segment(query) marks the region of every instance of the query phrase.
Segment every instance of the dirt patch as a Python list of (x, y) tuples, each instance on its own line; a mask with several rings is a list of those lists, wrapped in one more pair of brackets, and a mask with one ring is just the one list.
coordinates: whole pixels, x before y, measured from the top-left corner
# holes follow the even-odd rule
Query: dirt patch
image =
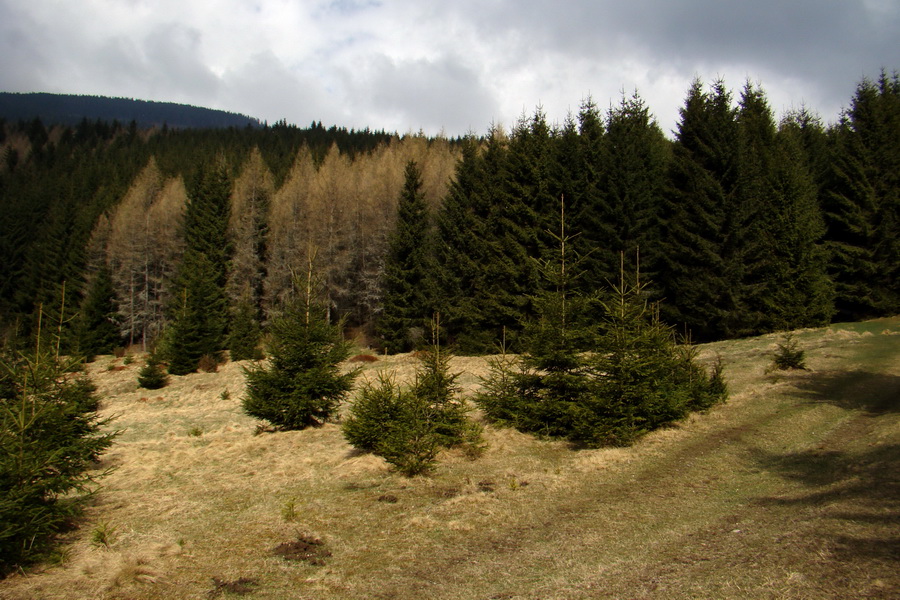
[(358, 362), (371, 363), (379, 361), (376, 356), (368, 354), (360, 354), (350, 358), (348, 362)]
[(287, 560), (301, 562), (306, 562), (311, 565), (320, 566), (325, 564), (325, 559), (332, 556), (331, 552), (327, 549), (323, 541), (317, 538), (300, 535), (295, 541), (281, 543), (273, 549), (273, 553)]
[(208, 592), (208, 598), (215, 598), (225, 593), (239, 595), (245, 595), (253, 592), (258, 585), (257, 581), (251, 578), (247, 578), (243, 577), (233, 581), (226, 581), (213, 577), (214, 588)]

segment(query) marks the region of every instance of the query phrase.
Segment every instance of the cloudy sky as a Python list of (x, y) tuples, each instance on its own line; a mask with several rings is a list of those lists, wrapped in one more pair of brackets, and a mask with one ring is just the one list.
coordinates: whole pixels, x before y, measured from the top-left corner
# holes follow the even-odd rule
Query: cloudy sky
[(74, 93), (178, 102), (243, 113), (271, 122), (281, 119), (306, 127), (312, 120), (349, 127), (461, 135), (467, 132), (484, 133), (492, 123), (507, 125), (541, 105), (551, 121), (560, 122), (589, 95), (603, 108), (638, 90), (666, 132), (673, 130), (690, 81), (696, 76), (707, 82), (720, 76), (737, 92), (748, 79), (763, 86), (776, 113), (805, 104), (828, 122), (835, 120), (864, 76), (876, 78), (882, 69), (900, 70), (900, 0), (0, 0), (0, 91)]

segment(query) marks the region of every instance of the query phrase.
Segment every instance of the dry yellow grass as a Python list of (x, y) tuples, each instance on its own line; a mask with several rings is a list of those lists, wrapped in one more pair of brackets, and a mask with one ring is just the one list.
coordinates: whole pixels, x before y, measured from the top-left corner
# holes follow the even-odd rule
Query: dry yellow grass
[[(173, 377), (170, 385), (154, 392), (136, 387), (139, 360), (122, 370), (108, 370), (123, 361), (104, 356), (88, 367), (103, 399), (103, 411), (123, 433), (104, 458), (103, 468), (113, 467), (77, 530), (66, 537), (64, 564), (39, 568), (0, 581), (0, 597), (11, 599), (111, 599), (232, 597), (242, 591), (253, 598), (510, 598), (801, 598), (896, 597), (900, 592), (896, 563), (897, 487), (900, 440), (900, 320), (798, 332), (811, 372), (765, 374), (778, 335), (706, 345), (701, 358), (725, 357), (732, 396), (727, 404), (650, 435), (631, 448), (573, 451), (563, 442), (538, 440), (508, 429), (485, 428), (488, 451), (474, 462), (460, 453), (446, 452), (433, 477), (409, 479), (392, 473), (382, 459), (357, 453), (344, 441), (338, 424), (298, 432), (254, 433), (258, 422), (243, 414), (239, 403), (244, 386), (242, 364), (224, 364), (218, 373)], [(321, 539), (330, 554), (321, 565), (288, 561), (272, 552), (275, 547), (300, 537)], [(487, 368), (484, 358), (459, 358), (452, 364), (466, 393), (473, 393)], [(396, 372), (399, 380), (411, 378), (416, 362), (408, 356), (393, 356), (362, 366), (361, 381), (381, 369)], [(91, 531), (108, 527), (108, 546), (91, 544)]]

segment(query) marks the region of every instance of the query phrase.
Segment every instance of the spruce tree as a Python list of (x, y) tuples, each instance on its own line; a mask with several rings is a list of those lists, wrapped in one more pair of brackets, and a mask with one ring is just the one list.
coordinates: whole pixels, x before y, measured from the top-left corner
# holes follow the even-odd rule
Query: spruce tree
[(422, 354), (413, 385), (405, 388), (396, 384), (393, 377), (380, 373), (375, 382), (365, 383), (351, 408), (349, 417), (341, 425), (346, 440), (357, 449), (381, 456), (400, 472), (408, 476), (423, 474), (433, 469), (440, 449), (465, 445), (470, 454), (476, 454), (481, 447), (481, 428), (468, 420), (466, 402), (459, 397), (458, 375), (450, 371), (451, 354), (442, 348), (439, 341), (439, 322), (436, 316), (432, 322), (432, 342)]
[(485, 231), (485, 254), (480, 257), (482, 282), (474, 297), (479, 312), (476, 327), (479, 331), (491, 334), (491, 339), (496, 341), (501, 330), (506, 329), (508, 339), (516, 342), (526, 315), (534, 314), (531, 297), (539, 282), (534, 259), (542, 257), (541, 214), (535, 209), (546, 199), (548, 179), (543, 160), (548, 157), (549, 147), (542, 116), (539, 112), (532, 121), (522, 120), (507, 143), (496, 132), (490, 139), (484, 155), (484, 175), (478, 195), (479, 202), (484, 204)]
[(438, 267), (436, 274), (442, 278), (446, 275), (452, 294), (437, 304), (446, 314), (448, 336), (461, 353), (491, 352), (501, 331), (506, 330), (511, 340), (520, 332), (523, 315), (529, 312), (530, 301), (528, 295), (534, 290), (536, 269), (529, 253), (529, 241), (535, 239), (530, 227), (535, 224), (523, 199), (511, 194), (516, 185), (511, 182), (510, 154), (503, 131), (495, 128), (486, 141), (483, 151), (467, 150), (457, 168), (457, 176), (438, 218), (438, 237), (436, 248)]
[[(558, 190), (560, 169), (556, 166), (556, 143), (543, 111), (539, 107), (531, 118), (521, 119), (513, 130), (509, 140), (507, 161), (508, 176), (503, 183), (503, 195), (500, 214), (517, 227), (508, 230), (516, 236), (515, 241), (522, 246), (525, 255), (533, 259), (542, 257), (548, 252), (553, 253), (554, 244), (551, 232), (557, 230), (552, 226), (556, 221), (560, 191)], [(526, 261), (517, 277), (520, 285), (527, 289), (533, 289), (532, 284), (541, 284), (533, 270), (529, 270), (532, 261)]]
[(93, 467), (97, 459), (112, 443), (117, 434), (107, 429), (108, 421), (97, 417), (99, 401), (93, 385), (84, 377), (72, 378), (75, 362), (65, 362), (38, 347), (34, 352), (12, 356), (4, 352), (0, 359), (0, 492), (0, 576), (43, 556), (49, 549), (55, 535), (68, 528), (80, 511), (82, 501), (99, 476)]
[(537, 315), (526, 321), (521, 341), (523, 352), (517, 361), (495, 360), (492, 364), (492, 373), (484, 382), (485, 390), (475, 400), (494, 422), (511, 425), (521, 430), (548, 436), (568, 437), (576, 426), (573, 417), (592, 395), (592, 384), (583, 350), (592, 347), (586, 316), (587, 299), (578, 293), (576, 284), (581, 274), (580, 260), (572, 250), (573, 237), (566, 232), (565, 202), (563, 197), (559, 200), (558, 234), (551, 234), (557, 245), (556, 256), (536, 262), (545, 283), (534, 299)]
[(259, 346), (261, 337), (258, 310), (249, 293), (243, 296), (233, 310), (231, 316), (231, 324), (227, 340), (228, 348), (230, 352), (230, 359), (234, 361), (258, 359), (263, 358)]
[(164, 368), (160, 365), (159, 360), (152, 352), (147, 358), (146, 362), (139, 372), (138, 377), (138, 385), (143, 388), (152, 390), (164, 388), (168, 383), (169, 379)]
[[(734, 262), (740, 264), (742, 268), (735, 284), (742, 299), (741, 308), (731, 320), (736, 335), (756, 334), (772, 330), (772, 308), (774, 288), (779, 286), (777, 274), (789, 268), (780, 262), (791, 260), (790, 256), (778, 252), (777, 247), (788, 243), (786, 229), (779, 230), (775, 220), (786, 216), (784, 204), (794, 202), (794, 195), (800, 191), (785, 178), (787, 164), (777, 162), (781, 156), (777, 146), (775, 122), (763, 90), (747, 82), (741, 94), (736, 119), (739, 136), (738, 179), (735, 208), (730, 219), (729, 232), (729, 247), (733, 248)], [(795, 160), (802, 162), (802, 155), (798, 154)], [(799, 176), (799, 171), (792, 173)]]
[(486, 252), (486, 237), (485, 204), (479, 201), (479, 181), (483, 176), (483, 162), (476, 139), (468, 138), (465, 142), (447, 193), (436, 215), (435, 242), (433, 248), (435, 263), (431, 275), (436, 307), (443, 316), (448, 337), (460, 353), (476, 353), (488, 351), (493, 343), (493, 333), (479, 331), (479, 306), (476, 299), (476, 291), (484, 286), (483, 258)]
[(528, 350), (517, 360), (502, 359), (491, 361), (492, 371), (476, 401), (488, 417), (496, 423), (539, 435), (566, 438), (578, 446), (593, 447), (630, 444), (643, 434), (682, 418), (691, 411), (705, 409), (725, 399), (727, 392), (719, 363), (710, 374), (697, 363), (695, 350), (689, 345), (678, 344), (673, 330), (660, 321), (658, 307), (648, 299), (648, 286), (635, 279), (625, 280), (624, 271), (621, 280), (600, 302), (602, 319), (596, 328), (591, 354), (580, 354), (574, 340), (580, 330), (574, 326), (560, 328), (564, 295), (558, 293), (541, 320), (531, 323)]
[(735, 228), (738, 223), (743, 224), (738, 196), (739, 164), (739, 133), (731, 98), (722, 81), (715, 82), (710, 93), (705, 92), (700, 81), (694, 80), (681, 113), (666, 192), (659, 280), (666, 303), (662, 307), (664, 321), (686, 328), (696, 339), (707, 340), (743, 334), (741, 320), (746, 310), (742, 284), (745, 268), (740, 240), (745, 234)]
[(860, 83), (849, 109), (832, 134), (834, 141), (830, 171), (823, 201), (827, 230), (826, 237), (830, 255), (829, 271), (835, 283), (837, 319), (855, 320), (896, 313), (900, 308), (900, 217), (900, 156), (896, 141), (900, 135), (900, 78), (883, 73), (877, 83), (866, 79)]
[(573, 240), (574, 249), (583, 261), (585, 274), (580, 284), (582, 291), (588, 292), (602, 288), (614, 277), (615, 267), (603, 250), (614, 236), (613, 228), (614, 224), (609, 218), (612, 212), (607, 203), (607, 172), (610, 160), (605, 128), (605, 121), (598, 107), (590, 97), (584, 101), (578, 114), (579, 136), (579, 146), (575, 171), (574, 194), (566, 196), (572, 208), (569, 212), (572, 216), (571, 229), (581, 233)]
[(96, 354), (112, 354), (115, 348), (121, 344), (122, 338), (119, 328), (118, 315), (110, 270), (105, 262), (97, 272), (84, 300), (78, 318), (76, 333), (78, 350), (89, 362)]
[(185, 251), (173, 281), (169, 329), (164, 355), (169, 363), (169, 373), (179, 375), (195, 372), (203, 355), (218, 360), (226, 344), (226, 330), (228, 319), (225, 291), (227, 262), (230, 252), (227, 240), (227, 229), (230, 200), (230, 181), (224, 163), (220, 162), (217, 166), (203, 171), (189, 199), (184, 226)]
[(422, 188), (421, 174), (416, 163), (411, 161), (406, 165), (404, 186), (399, 199), (395, 229), (390, 239), (383, 273), (383, 307), (377, 322), (377, 331), (388, 352), (402, 352), (410, 350), (423, 343), (425, 320), (430, 312), (431, 296), (428, 289), (431, 268), (430, 251), (429, 215)]
[(343, 338), (341, 324), (331, 324), (327, 319), (327, 310), (317, 299), (317, 290), (312, 273), (313, 258), (311, 256), (304, 292), (286, 306), (282, 315), (270, 324), (268, 350), (269, 362), (245, 368), (247, 386), (243, 404), (244, 411), (251, 416), (268, 421), (278, 428), (289, 430), (321, 425), (331, 418), (351, 388), (356, 372), (341, 373), (340, 363), (349, 356), (351, 344)]
[(763, 330), (770, 331), (822, 326), (830, 322), (834, 303), (833, 286), (827, 272), (827, 255), (822, 242), (825, 229), (824, 222), (816, 193), (816, 189), (798, 130), (788, 125), (782, 127), (778, 134), (770, 174), (770, 196), (767, 212), (759, 217), (766, 224), (760, 233), (767, 247), (767, 272), (758, 294), (761, 304)]
[(603, 318), (596, 348), (590, 359), (590, 368), (595, 384), (592, 394), (573, 416), (572, 440), (585, 446), (628, 445), (643, 434), (682, 418), (692, 411), (705, 409), (725, 399), (726, 392), (719, 364), (710, 374), (696, 363), (695, 353), (688, 344), (678, 345), (673, 329), (661, 321), (658, 305), (648, 300), (648, 284), (641, 282), (637, 273), (629, 281), (623, 269), (619, 282), (602, 302)]
[(619, 105), (609, 111), (606, 130), (607, 159), (604, 182), (607, 213), (597, 216), (606, 222), (607, 240), (597, 239), (595, 249), (604, 265), (604, 284), (614, 281), (620, 256), (626, 256), (626, 270), (635, 271), (640, 265), (631, 262), (639, 257), (641, 271), (651, 277), (655, 276), (661, 244), (660, 231), (663, 197), (670, 151), (669, 145), (641, 97), (636, 93), (629, 98), (623, 97)]

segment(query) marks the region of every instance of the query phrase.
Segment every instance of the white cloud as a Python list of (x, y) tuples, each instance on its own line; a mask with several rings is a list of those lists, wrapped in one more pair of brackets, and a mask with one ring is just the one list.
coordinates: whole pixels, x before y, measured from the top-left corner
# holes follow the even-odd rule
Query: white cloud
[(453, 2), (398, 0), (80, 0), (0, 0), (0, 47), (6, 67), (0, 73), (0, 90), (45, 91), (111, 95), (183, 102), (247, 113), (271, 121), (284, 118), (304, 126), (313, 120), (347, 126), (462, 134), (471, 129), (483, 133), (493, 121), (508, 124), (541, 104), (551, 121), (561, 122), (589, 93), (600, 106), (617, 103), (621, 92), (639, 91), (666, 131), (672, 130), (691, 78), (724, 76), (731, 87), (740, 88), (746, 78), (761, 82), (776, 113), (804, 102), (830, 121), (849, 100), (861, 76), (876, 76), (881, 68), (900, 69), (900, 5), (894, 0), (761, 0), (754, 2), (731, 0), (633, 0), (627, 3), (591, 0), (460, 0)]

